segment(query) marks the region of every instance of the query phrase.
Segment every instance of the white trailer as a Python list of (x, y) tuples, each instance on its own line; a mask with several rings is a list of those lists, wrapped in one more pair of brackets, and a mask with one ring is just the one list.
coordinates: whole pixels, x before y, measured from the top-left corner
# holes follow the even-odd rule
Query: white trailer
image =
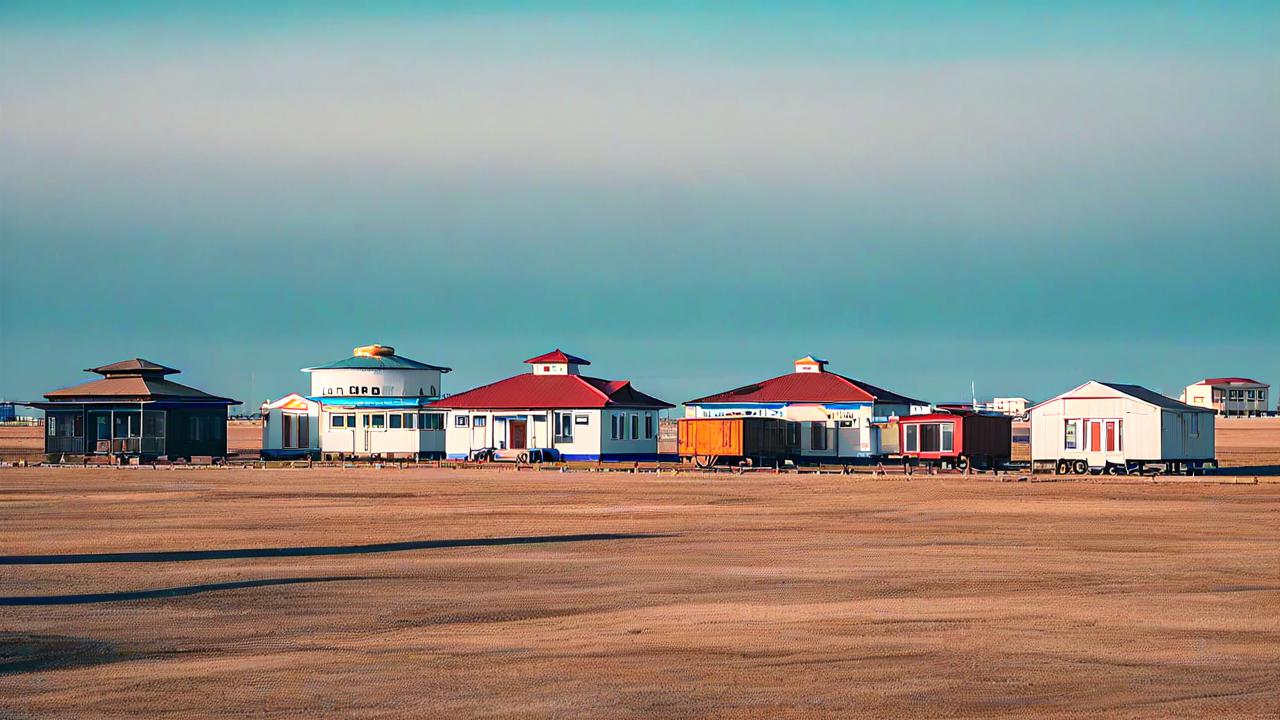
[(1158, 472), (1191, 474), (1215, 463), (1214, 412), (1203, 408), (1196, 408), (1137, 385), (1090, 381), (1072, 390), (1038, 404), (1030, 409), (1032, 471), (1071, 474), (1097, 473), (1122, 474)]

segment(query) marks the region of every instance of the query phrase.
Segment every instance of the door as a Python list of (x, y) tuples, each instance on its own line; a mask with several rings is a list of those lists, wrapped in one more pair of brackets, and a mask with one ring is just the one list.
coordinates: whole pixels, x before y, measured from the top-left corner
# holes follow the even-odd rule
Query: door
[(517, 450), (522, 450), (527, 448), (527, 421), (523, 419), (513, 419), (507, 419), (508, 435), (508, 447)]
[(90, 411), (89, 416), (89, 426), (86, 430), (86, 450), (98, 453), (109, 453), (111, 449), (111, 411)]
[(1091, 421), (1089, 424), (1089, 450), (1096, 452), (1101, 451), (1103, 446), (1101, 441), (1102, 423), (1097, 421)]

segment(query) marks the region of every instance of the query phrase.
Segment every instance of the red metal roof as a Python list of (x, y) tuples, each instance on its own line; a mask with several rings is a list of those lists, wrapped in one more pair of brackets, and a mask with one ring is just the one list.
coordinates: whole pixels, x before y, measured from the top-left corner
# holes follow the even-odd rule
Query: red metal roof
[(554, 351), (528, 359), (524, 362), (528, 364), (553, 363), (563, 363), (583, 365), (590, 365), (591, 363), (587, 360), (564, 352), (557, 347)]
[(924, 403), (872, 385), (833, 373), (822, 372), (818, 373), (790, 373), (739, 388), (689, 401), (685, 404), (761, 402), (768, 403), (812, 402), (817, 403), (850, 402), (874, 402), (923, 405)]
[(1208, 378), (1197, 384), (1204, 385), (1216, 385), (1239, 384), (1244, 384), (1267, 385), (1252, 379), (1240, 377), (1224, 377), (1222, 378)]
[(614, 407), (635, 407), (668, 408), (675, 406), (634, 389), (628, 381), (615, 381), (572, 375), (537, 375), (526, 373), (451, 396), (432, 403), (431, 407), (454, 409), (580, 409)]

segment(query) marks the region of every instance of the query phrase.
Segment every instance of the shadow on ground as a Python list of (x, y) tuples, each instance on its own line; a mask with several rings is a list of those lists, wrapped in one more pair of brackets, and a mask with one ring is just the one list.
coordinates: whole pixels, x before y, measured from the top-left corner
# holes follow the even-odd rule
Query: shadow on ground
[(662, 534), (595, 533), (559, 535), (429, 540), (344, 546), (309, 546), (300, 547), (175, 551), (25, 555), (0, 556), (0, 565), (26, 565), (104, 563), (151, 563), (256, 558), (319, 556), (397, 552), (426, 549), (498, 546), (657, 538), (671, 536)]
[(40, 606), (85, 604), (178, 597), (216, 591), (281, 585), (368, 580), (373, 578), (358, 576), (322, 576), (315, 577), (276, 578), (184, 586), (147, 590), (113, 592), (109, 593), (0, 597), (0, 607), (11, 606)]

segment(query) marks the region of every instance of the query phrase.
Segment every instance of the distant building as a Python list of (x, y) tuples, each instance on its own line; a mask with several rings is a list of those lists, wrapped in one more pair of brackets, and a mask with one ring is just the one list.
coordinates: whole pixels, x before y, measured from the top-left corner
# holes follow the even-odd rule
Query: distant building
[(1210, 409), (1221, 416), (1259, 416), (1267, 414), (1269, 385), (1247, 378), (1237, 377), (1207, 378), (1186, 387), (1179, 399), (1191, 406)]
[(628, 380), (608, 380), (581, 375), (580, 368), (590, 362), (559, 350), (525, 360), (531, 371), (448, 397), (429, 406), (433, 409), (447, 410), (446, 451), (449, 458), (469, 458), (477, 451), (491, 451), (516, 458), (543, 449), (566, 460), (597, 460), (612, 461), (655, 460), (658, 456), (659, 411), (675, 406), (635, 389)]
[(172, 381), (165, 377), (181, 371), (142, 359), (136, 358), (85, 370), (101, 375), (101, 379), (46, 393), (46, 401), (31, 404), (45, 411), (44, 445), (46, 456), (95, 455), (149, 459), (164, 457), (171, 459), (201, 456), (224, 457), (227, 453), (227, 409), (241, 401), (213, 395)]
[(15, 403), (6, 401), (0, 403), (0, 423), (12, 423), (18, 420)]
[(263, 406), (263, 457), (295, 457), (320, 455), (324, 457), (438, 458), (444, 455), (443, 413), (426, 408), (441, 396), (442, 377), (450, 368), (420, 362), (396, 354), (393, 347), (374, 344), (355, 348), (351, 357), (302, 370), (312, 375), (310, 396), (291, 394)]
[(1215, 445), (1214, 416), (1211, 410), (1193, 407), (1137, 385), (1090, 381), (1074, 389), (1031, 407), (1031, 444), (1033, 469), (1052, 470), (1061, 474), (1103, 471), (1115, 474), (1140, 472), (1152, 465), (1168, 472), (1191, 471), (1214, 461)]
[(991, 402), (986, 405), (986, 410), (1012, 416), (1020, 416), (1025, 414), (1031, 402), (1026, 398), (1020, 397), (995, 397)]
[(881, 431), (891, 418), (929, 412), (930, 404), (825, 370), (828, 362), (809, 355), (794, 361), (794, 372), (686, 402), (686, 416), (692, 418), (715, 417), (775, 417), (794, 421), (802, 459), (821, 461), (825, 459), (837, 462), (873, 457), (897, 451), (897, 429), (888, 429), (882, 443)]

